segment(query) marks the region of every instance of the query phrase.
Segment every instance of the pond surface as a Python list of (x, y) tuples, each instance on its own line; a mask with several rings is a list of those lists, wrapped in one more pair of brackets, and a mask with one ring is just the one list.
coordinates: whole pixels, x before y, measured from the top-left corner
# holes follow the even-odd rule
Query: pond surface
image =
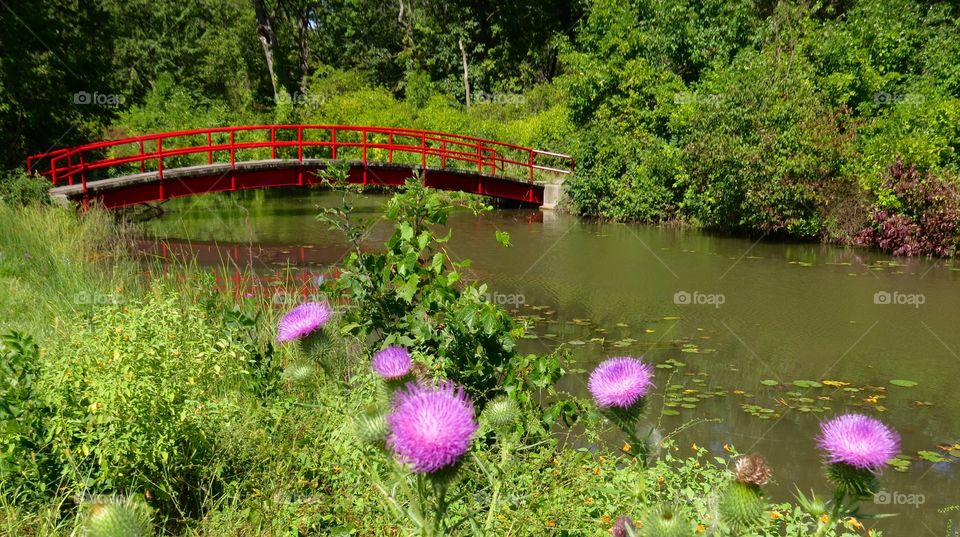
[[(488, 283), (492, 299), (532, 322), (529, 338), (521, 341), (524, 352), (543, 352), (566, 344), (584, 370), (612, 355), (641, 355), (658, 366), (650, 415), (666, 434), (696, 419), (717, 419), (692, 425), (676, 435), (682, 452), (695, 443), (721, 455), (725, 444), (766, 455), (774, 469), (776, 482), (768, 489), (775, 501), (791, 499), (794, 487), (829, 494), (814, 441), (820, 420), (851, 409), (877, 415), (900, 431), (909, 466), (881, 476), (881, 483), (892, 499), (888, 505), (865, 505), (863, 512), (898, 514), (875, 524), (889, 535), (944, 536), (951, 516), (956, 532), (960, 513), (941, 513), (937, 510), (960, 502), (960, 391), (960, 266), (945, 261), (893, 258), (876, 252), (811, 244), (781, 243), (715, 236), (688, 229), (599, 222), (532, 210), (499, 210), (479, 217), (458, 212), (449, 220), (454, 236), (448, 247), (454, 258), (474, 260), (465, 276)], [(176, 200), (165, 205), (167, 215), (144, 224), (148, 231), (169, 239), (170, 247), (195, 254), (201, 262), (217, 266), (229, 258), (267, 273), (290, 263), (320, 272), (343, 256), (347, 245), (314, 219), (318, 206), (336, 202), (330, 193), (270, 190)], [(357, 210), (376, 217), (385, 196), (365, 196)], [(370, 247), (382, 244), (392, 231), (390, 223), (381, 221), (370, 234)], [(585, 395), (585, 372), (563, 379), (565, 389)], [(510, 232), (512, 247), (503, 249), (495, 239), (495, 230)], [(921, 498), (920, 506), (903, 503)]]

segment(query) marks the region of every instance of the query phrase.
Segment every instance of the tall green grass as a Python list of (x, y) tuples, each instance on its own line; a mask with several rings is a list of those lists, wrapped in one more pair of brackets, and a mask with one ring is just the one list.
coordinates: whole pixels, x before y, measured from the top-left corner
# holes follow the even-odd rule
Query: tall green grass
[(125, 255), (120, 226), (104, 211), (96, 210), (80, 213), (72, 209), (49, 206), (13, 207), (0, 202), (0, 331), (18, 330), (30, 333), (41, 342), (50, 336), (56, 326), (91, 309), (93, 304), (105, 302), (126, 291), (125, 285), (136, 281), (132, 276), (138, 271), (137, 265)]

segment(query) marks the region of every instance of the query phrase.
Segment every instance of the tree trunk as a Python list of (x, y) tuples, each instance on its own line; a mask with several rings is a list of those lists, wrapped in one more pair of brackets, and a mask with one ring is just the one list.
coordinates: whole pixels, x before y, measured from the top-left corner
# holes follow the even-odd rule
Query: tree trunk
[(278, 82), (274, 71), (273, 50), (276, 43), (276, 39), (271, 20), (266, 8), (265, 0), (252, 0), (255, 9), (256, 25), (256, 32), (261, 43), (273, 90), (275, 104), (280, 102), (278, 87)]
[(300, 72), (300, 89), (301, 95), (305, 95), (307, 91), (308, 78), (309, 72), (309, 32), (308, 34), (311, 9), (309, 6), (303, 8), (298, 17), (298, 39), (299, 43), (298, 52), (298, 56)]
[(463, 76), (466, 99), (466, 107), (470, 109), (471, 103), (471, 93), (469, 80), (468, 61), (467, 56), (462, 38), (459, 41), (459, 46), (461, 51), (463, 66)]
[(398, 23), (404, 24), (404, 37), (403, 41), (404, 51), (408, 68), (413, 60), (414, 38), (413, 33), (414, 13), (413, 11), (412, 0), (408, 0), (406, 5), (403, 0), (398, 0), (399, 6)]

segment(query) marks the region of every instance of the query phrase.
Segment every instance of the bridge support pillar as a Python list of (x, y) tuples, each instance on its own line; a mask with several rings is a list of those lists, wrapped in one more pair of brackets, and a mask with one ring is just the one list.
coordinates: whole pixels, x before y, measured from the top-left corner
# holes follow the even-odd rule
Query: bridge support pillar
[(548, 184), (544, 185), (543, 202), (541, 209), (552, 210), (559, 204), (562, 194), (562, 187), (563, 183), (562, 181), (558, 183)]

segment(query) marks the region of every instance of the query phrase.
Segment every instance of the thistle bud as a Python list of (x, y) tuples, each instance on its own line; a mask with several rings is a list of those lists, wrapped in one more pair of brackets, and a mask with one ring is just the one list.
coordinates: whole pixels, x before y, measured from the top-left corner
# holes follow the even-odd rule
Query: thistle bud
[(517, 408), (514, 401), (506, 397), (502, 397), (494, 400), (487, 404), (483, 412), (483, 416), (492, 428), (500, 431), (508, 429), (514, 425), (517, 418)]
[(142, 500), (126, 497), (109, 497), (96, 500), (89, 508), (82, 526), (83, 534), (89, 537), (146, 537), (154, 535), (149, 506)]
[(680, 513), (671, 507), (664, 505), (660, 505), (655, 508), (648, 515), (643, 525), (644, 535), (651, 537), (688, 537), (693, 533), (692, 524)]
[(764, 503), (760, 495), (759, 489), (756, 485), (735, 481), (727, 490), (721, 500), (719, 508), (722, 519), (734, 529), (742, 531), (754, 526), (762, 520), (764, 511)]
[(313, 378), (316, 373), (315, 367), (311, 364), (303, 362), (297, 362), (287, 366), (284, 371), (283, 376), (294, 384), (298, 384), (306, 382)]
[(357, 433), (359, 438), (365, 443), (375, 445), (383, 445), (388, 431), (387, 421), (385, 415), (368, 413), (360, 415), (357, 419)]

